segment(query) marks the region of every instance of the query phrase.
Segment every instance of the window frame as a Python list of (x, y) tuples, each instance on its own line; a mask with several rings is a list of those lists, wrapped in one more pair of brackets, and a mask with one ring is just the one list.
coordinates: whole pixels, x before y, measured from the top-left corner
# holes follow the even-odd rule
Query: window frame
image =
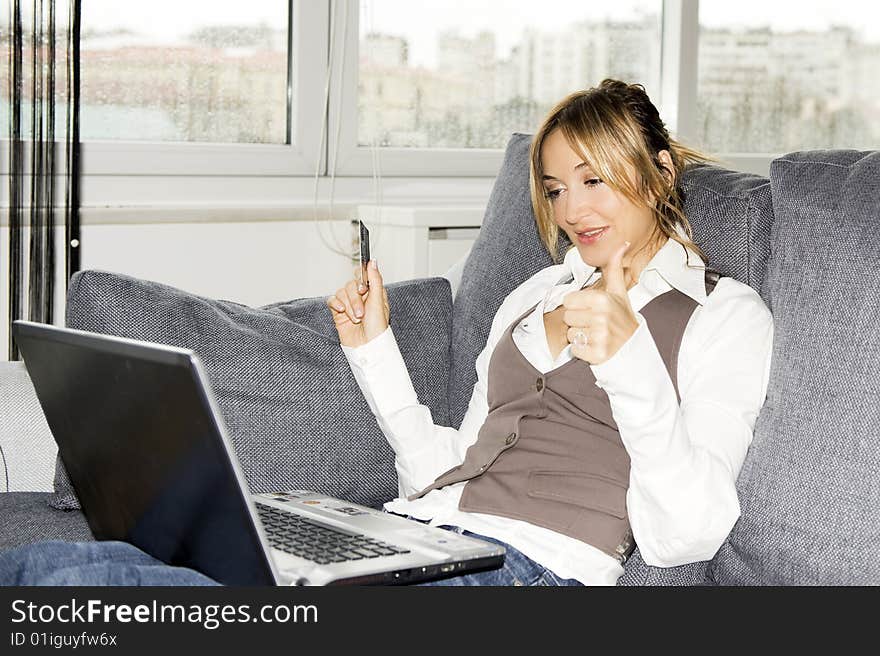
[[(320, 144), (321, 134), (312, 127), (322, 124), (324, 113), (323, 103), (328, 55), (328, 41), (325, 30), (316, 29), (316, 25), (327, 25), (330, 0), (310, 0), (306, 2), (288, 0), (288, 134), (291, 144), (185, 143), (179, 142), (101, 141), (84, 140), (82, 144), (82, 176), (150, 175), (155, 176), (207, 175), (212, 176), (266, 176), (315, 175), (316, 170), (322, 172), (324, 164), (324, 150)], [(289, 112), (290, 108), (296, 108), (292, 118)]]
[(384, 175), (404, 175), (413, 177), (476, 176), (493, 176), (500, 168), (503, 156), (503, 149), (441, 148), (412, 148), (390, 147), (375, 148), (358, 146), (358, 120), (359, 26), (359, 0), (339, 0), (334, 6), (344, 6), (343, 14), (346, 18), (343, 30), (333, 26), (330, 31), (333, 36), (332, 51), (333, 61), (342, 61), (342, 66), (333, 66), (331, 89), (343, 89), (342, 93), (333, 95), (328, 118), (328, 131), (331, 137), (328, 143), (328, 156), (329, 170), (341, 176), (353, 176), (372, 175), (374, 167)]
[[(332, 89), (342, 88), (349, 91), (333, 98), (329, 119), (329, 131), (331, 135), (328, 158), (330, 169), (343, 176), (372, 175), (375, 166), (383, 175), (430, 176), (494, 176), (501, 167), (504, 149), (367, 147), (358, 145), (358, 119), (357, 108), (359, 29), (358, 0), (340, 0), (346, 4), (347, 19), (345, 29), (331, 30), (335, 37), (332, 46), (332, 55), (335, 61), (343, 60), (343, 67), (334, 67)], [(664, 49), (667, 33), (678, 39), (680, 26), (665, 20), (667, 14), (697, 13), (698, 0), (661, 0), (661, 53)], [(668, 73), (673, 76), (676, 85), (679, 79), (679, 69), (670, 65), (667, 72), (661, 57), (661, 88)], [(657, 105), (661, 115), (665, 117), (662, 97)], [(694, 94), (696, 80), (694, 76)]]
[[(699, 11), (699, 0), (663, 0), (663, 23), (661, 41), (661, 93), (657, 108), (672, 136), (686, 145), (696, 145), (697, 121), (698, 63), (700, 34)], [(732, 170), (768, 176), (771, 161), (784, 153), (718, 153), (719, 164)]]
[[(494, 177), (502, 163), (503, 149), (472, 149), (372, 148), (357, 145), (357, 108), (359, 25), (358, 0), (341, 0), (338, 4), (347, 3), (345, 28), (332, 27), (330, 31), (334, 37), (331, 50), (334, 61), (343, 61), (343, 66), (333, 66), (328, 132), (331, 136), (328, 146), (329, 170), (340, 176), (372, 176), (375, 170), (381, 174), (411, 177)], [(698, 86), (698, 56), (700, 36), (699, 9), (700, 0), (662, 0), (661, 17), (661, 55), (660, 96), (654, 100), (673, 137), (687, 144), (695, 144), (697, 118), (696, 105)], [(768, 176), (771, 162), (783, 152), (761, 153), (717, 153), (719, 164), (735, 170)]]

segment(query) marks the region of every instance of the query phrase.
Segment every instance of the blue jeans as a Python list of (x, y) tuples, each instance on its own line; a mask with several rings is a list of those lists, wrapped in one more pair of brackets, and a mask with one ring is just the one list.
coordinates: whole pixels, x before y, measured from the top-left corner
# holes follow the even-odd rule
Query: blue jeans
[(215, 586), (220, 584), (193, 569), (169, 566), (127, 543), (114, 541), (107, 541), (75, 543), (59, 541), (48, 541), (17, 548), (0, 554), (0, 585), (12, 586)]
[(476, 534), (458, 527), (442, 526), (442, 528), (503, 546), (506, 551), (505, 562), (501, 568), (418, 584), (422, 586), (583, 586), (577, 579), (563, 579), (509, 545), (493, 538)]
[[(201, 586), (220, 585), (216, 581), (192, 569), (169, 566), (127, 543), (114, 541), (72, 543), (59, 541), (49, 541), (20, 547), (0, 554), (0, 586)], [(562, 579), (510, 546), (494, 539), (476, 535), (456, 527), (442, 527), (499, 544), (508, 550), (503, 568), (420, 584), (430, 586), (501, 586), (516, 585), (553, 586), (557, 585), (574, 586), (582, 584), (573, 579)]]

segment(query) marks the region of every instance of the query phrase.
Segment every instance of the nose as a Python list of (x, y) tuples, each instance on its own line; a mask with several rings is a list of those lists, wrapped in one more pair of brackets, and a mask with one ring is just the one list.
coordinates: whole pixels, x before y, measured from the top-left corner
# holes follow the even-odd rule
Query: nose
[(564, 200), (563, 215), (567, 224), (573, 226), (582, 223), (584, 219), (592, 214), (592, 209), (588, 201), (588, 198), (583, 189), (576, 185), (574, 187), (570, 187)]

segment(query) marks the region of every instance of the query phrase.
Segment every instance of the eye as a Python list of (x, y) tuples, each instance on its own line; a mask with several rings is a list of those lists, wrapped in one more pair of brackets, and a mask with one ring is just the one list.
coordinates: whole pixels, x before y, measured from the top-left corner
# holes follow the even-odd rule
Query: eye
[(552, 202), (558, 199), (560, 195), (564, 190), (561, 186), (553, 189), (545, 189), (545, 197)]
[(598, 178), (590, 178), (586, 180), (585, 180), (584, 184), (588, 187), (595, 187), (601, 184), (602, 184), (602, 180)]

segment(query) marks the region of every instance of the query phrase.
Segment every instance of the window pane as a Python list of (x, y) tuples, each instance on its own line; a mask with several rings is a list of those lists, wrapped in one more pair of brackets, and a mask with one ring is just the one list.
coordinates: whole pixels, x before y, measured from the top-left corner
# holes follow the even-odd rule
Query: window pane
[(700, 9), (699, 73), (698, 78), (698, 138), (705, 149), (716, 152), (785, 152), (804, 149), (880, 147), (880, 9), (880, 5), (852, 0), (776, 0), (740, 0), (734, 4), (723, 0), (701, 0)]
[[(49, 92), (49, 5), (36, 6), (38, 20), (42, 23), (37, 29), (44, 39), (45, 47), (39, 54), (39, 62), (35, 61), (33, 48), (35, 7), (33, 3), (22, 2), (20, 6), (21, 22), (22, 59), (19, 71), (21, 88), (18, 100), (20, 107), (19, 127), (21, 139), (29, 139), (35, 132), (47, 135), (50, 109), (47, 100)], [(10, 77), (14, 41), (11, 27), (12, 7), (4, 7), (0, 12), (0, 52), (5, 53), (0, 68), (0, 140), (9, 140), (12, 128), (12, 91)], [(66, 132), (66, 71), (68, 27), (66, 15), (55, 15), (54, 132), (55, 140), (64, 140)], [(36, 94), (40, 101), (35, 108), (33, 101), (35, 80), (33, 75), (36, 69), (39, 73), (36, 80), (38, 87)]]
[(572, 91), (596, 85), (607, 76), (643, 84), (653, 99), (659, 101), (661, 0), (623, 0), (610, 4), (586, 3), (581, 0), (550, 0), (544, 2), (473, 0), (467, 2), (390, 0), (361, 0), (358, 108), (358, 145), (446, 148), (502, 148), (513, 131), (533, 132), (552, 105)]
[(245, 3), (231, 3), (208, 0), (154, 0), (138, 3), (109, 0), (85, 0), (82, 4), (81, 59), (81, 135), (83, 140), (126, 140), (261, 143), (284, 143), (287, 139), (287, 44), (288, 0), (250, 0)]

